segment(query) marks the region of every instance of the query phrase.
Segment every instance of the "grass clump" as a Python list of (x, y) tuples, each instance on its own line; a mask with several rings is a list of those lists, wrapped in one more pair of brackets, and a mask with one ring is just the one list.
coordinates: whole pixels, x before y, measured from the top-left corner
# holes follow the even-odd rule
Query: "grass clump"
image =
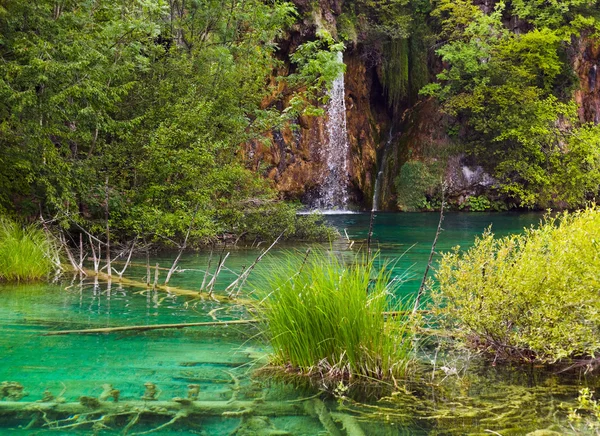
[(54, 259), (58, 259), (58, 249), (43, 230), (34, 225), (22, 226), (6, 218), (0, 217), (0, 280), (13, 282), (32, 281), (43, 279), (56, 269)]
[(263, 299), (261, 309), (266, 323), (265, 328), (274, 350), (273, 362), (299, 373), (321, 377), (325, 386), (330, 382), (370, 380), (393, 380), (406, 376), (412, 364), (410, 335), (405, 321), (396, 318), (386, 321), (383, 313), (391, 308), (390, 298), (398, 284), (384, 268), (376, 268), (373, 260), (362, 259), (348, 266), (334, 255), (321, 252), (314, 252), (303, 257), (291, 256), (287, 262), (274, 267), (266, 279), (270, 293)]
[(527, 229), (523, 234), (498, 239), (489, 231), (483, 234), (468, 251), (461, 253), (458, 249), (443, 256), (436, 275), (438, 284), (433, 296), (436, 311), (447, 328), (452, 329), (455, 336), (465, 346), (485, 352), (497, 359), (546, 362), (550, 363), (569, 358), (594, 358), (600, 355), (600, 217), (600, 209), (595, 205), (582, 211), (562, 214), (554, 218), (548, 217), (536, 228)]

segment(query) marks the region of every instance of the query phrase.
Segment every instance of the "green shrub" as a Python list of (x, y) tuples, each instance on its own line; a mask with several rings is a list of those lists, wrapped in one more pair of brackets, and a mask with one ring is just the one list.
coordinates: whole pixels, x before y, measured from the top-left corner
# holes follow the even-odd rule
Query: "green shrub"
[(434, 310), (441, 317), (440, 322), (453, 330), (454, 334), (464, 345), (490, 354), (496, 359), (553, 362), (566, 358), (598, 355), (600, 351), (600, 273), (600, 208), (595, 206), (571, 214), (565, 213), (555, 218), (548, 217), (536, 228), (527, 229), (523, 234), (496, 239), (490, 231), (485, 232), (467, 252), (461, 253), (457, 248), (452, 252), (444, 254), (436, 274), (437, 286), (433, 294)]
[(492, 205), (490, 201), (486, 196), (481, 195), (479, 196), (469, 196), (464, 203), (462, 203), (459, 207), (461, 210), (466, 208), (473, 212), (481, 212), (491, 209)]
[(415, 160), (409, 160), (401, 167), (400, 172), (395, 182), (398, 196), (398, 206), (400, 210), (410, 212), (426, 209), (433, 209), (429, 200), (434, 196), (440, 185), (441, 175), (440, 164), (436, 162), (428, 164)]
[(5, 218), (0, 218), (0, 280), (11, 281), (26, 281), (39, 280), (48, 276), (56, 268), (53, 259), (58, 258), (58, 250), (56, 246), (42, 230), (34, 225), (22, 226)]
[(354, 379), (373, 379), (380, 380), (404, 377), (411, 366), (410, 348), (411, 343), (405, 321), (397, 319), (386, 321), (383, 313), (391, 307), (388, 297), (398, 285), (398, 280), (392, 280), (385, 268), (375, 269), (374, 262), (359, 258), (353, 265), (346, 265), (335, 256), (317, 252), (303, 257), (291, 256), (285, 263), (274, 267), (266, 278), (269, 291), (260, 308), (265, 320), (265, 331), (274, 349), (273, 364), (291, 367), (301, 374), (321, 376), (325, 381), (348, 381)]

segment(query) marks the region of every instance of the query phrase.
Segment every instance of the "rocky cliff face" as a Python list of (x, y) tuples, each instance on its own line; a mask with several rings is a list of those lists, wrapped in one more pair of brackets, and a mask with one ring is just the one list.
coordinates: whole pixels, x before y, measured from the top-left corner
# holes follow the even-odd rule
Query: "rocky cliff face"
[[(245, 147), (246, 158), (254, 168), (273, 181), (276, 188), (285, 199), (297, 199), (306, 204), (310, 204), (323, 180), (327, 171), (322, 150), (324, 144), (329, 140), (327, 132), (327, 115), (319, 117), (302, 116), (282, 129), (267, 134), (272, 145), (267, 145), (265, 141), (254, 141)], [(382, 133), (390, 123), (385, 107), (381, 102), (381, 90), (375, 69), (368, 66), (356, 48), (348, 47), (344, 54), (344, 62), (346, 66), (345, 83), (345, 93), (348, 139), (350, 146), (349, 164), (348, 169), (350, 202), (360, 207), (370, 207), (376, 177), (377, 150), (380, 146)], [(336, 18), (341, 12), (341, 2), (334, 0), (321, 0), (319, 9), (302, 0), (296, 0), (296, 4), (305, 20), (295, 27), (287, 40), (282, 42), (280, 56), (284, 60), (303, 42), (315, 37), (318, 27), (325, 28), (335, 35)], [(278, 93), (262, 103), (266, 106), (277, 105), (283, 109), (289, 102), (284, 86), (279, 86)], [(287, 65), (273, 75), (286, 75), (293, 66)]]
[[(377, 174), (381, 169), (384, 176), (380, 179), (379, 210), (397, 210), (398, 198), (394, 181), (407, 161), (435, 162), (444, 161), (443, 176), (447, 185), (449, 197), (458, 204), (470, 196), (483, 194), (494, 182), (478, 163), (459, 155), (449, 153), (451, 141), (447, 134), (447, 120), (433, 101), (422, 99), (395, 113), (388, 109), (381, 81), (381, 68), (361, 52), (360, 44), (350, 43), (343, 56), (346, 67), (345, 90), (348, 140), (351, 146), (348, 166), (350, 202), (365, 211), (371, 208)], [(266, 145), (264, 141), (254, 141), (245, 147), (246, 157), (255, 170), (270, 178), (283, 198), (299, 200), (310, 205), (327, 172), (321, 149), (327, 140), (326, 116), (318, 117), (300, 117), (285, 127), (267, 135), (272, 145)], [(584, 37), (572, 41), (570, 53), (571, 61), (581, 85), (575, 93), (580, 119), (585, 122), (600, 123), (600, 44)], [(319, 7), (305, 0), (294, 0), (303, 19), (280, 45), (280, 56), (284, 61), (301, 43), (315, 38), (317, 28), (325, 28), (335, 35), (338, 18), (342, 11), (342, 0), (319, 0)], [(276, 94), (264, 101), (264, 106), (275, 105), (283, 109), (289, 102), (284, 85), (279, 85)], [(527, 24), (517, 19), (512, 19), (505, 24), (517, 33), (527, 30)], [(440, 61), (430, 52), (429, 73), (433, 77), (441, 68)], [(294, 67), (287, 64), (273, 76), (286, 74)], [(491, 9), (495, 1), (480, 1), (480, 7)], [(388, 137), (392, 125), (393, 137)]]
[(600, 42), (592, 40), (585, 37), (574, 39), (572, 43), (573, 48), (571, 57), (575, 73), (579, 79), (579, 87), (575, 93), (575, 99), (579, 108), (579, 116), (581, 121), (586, 122), (600, 123), (600, 79), (599, 75), (600, 63)]

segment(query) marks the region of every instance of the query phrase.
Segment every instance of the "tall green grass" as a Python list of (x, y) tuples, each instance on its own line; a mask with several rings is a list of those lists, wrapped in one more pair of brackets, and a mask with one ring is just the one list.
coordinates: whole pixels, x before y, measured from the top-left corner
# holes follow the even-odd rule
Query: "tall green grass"
[(53, 260), (57, 258), (57, 247), (45, 233), (42, 229), (34, 225), (22, 226), (8, 219), (0, 217), (0, 281), (33, 281), (43, 279), (56, 269)]
[(406, 322), (396, 318), (385, 320), (384, 312), (394, 308), (390, 302), (398, 283), (385, 268), (375, 268), (374, 261), (359, 257), (352, 265), (347, 265), (334, 256), (319, 251), (306, 257), (291, 256), (283, 263), (270, 268), (268, 277), (264, 277), (268, 291), (260, 306), (265, 322), (265, 330), (274, 350), (274, 364), (290, 367), (300, 373), (318, 375), (331, 380), (367, 379), (388, 380), (406, 376), (413, 360), (411, 356), (411, 338)]

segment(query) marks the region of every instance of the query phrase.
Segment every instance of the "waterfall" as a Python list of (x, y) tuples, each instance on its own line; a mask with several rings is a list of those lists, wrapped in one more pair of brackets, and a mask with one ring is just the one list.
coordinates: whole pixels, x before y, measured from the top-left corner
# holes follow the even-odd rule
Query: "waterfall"
[[(328, 136), (327, 142), (322, 146), (321, 155), (326, 167), (327, 173), (319, 190), (318, 196), (312, 206), (322, 210), (345, 210), (348, 205), (348, 160), (350, 151), (347, 133), (344, 75), (343, 70), (334, 81), (331, 89), (328, 93), (330, 99), (327, 105), (327, 121), (326, 128)], [(343, 64), (343, 52), (338, 52), (338, 61)]]
[(380, 161), (378, 162), (378, 166), (379, 172), (378, 172), (375, 184), (372, 205), (372, 211), (377, 211), (379, 207), (381, 186), (383, 182), (384, 173), (385, 165), (386, 164), (390, 146), (391, 146), (393, 137), (393, 126), (389, 132), (388, 140), (384, 146)]

